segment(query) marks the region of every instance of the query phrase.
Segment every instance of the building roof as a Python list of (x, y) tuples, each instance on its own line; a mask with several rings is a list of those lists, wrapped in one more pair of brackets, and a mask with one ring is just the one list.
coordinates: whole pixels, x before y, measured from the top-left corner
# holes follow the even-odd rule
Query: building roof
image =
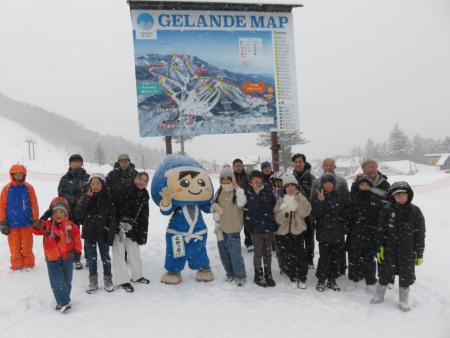
[(444, 165), (450, 156), (450, 153), (444, 153), (446, 154), (441, 154), (441, 157), (440, 158), (436, 163), (437, 166), (441, 166)]

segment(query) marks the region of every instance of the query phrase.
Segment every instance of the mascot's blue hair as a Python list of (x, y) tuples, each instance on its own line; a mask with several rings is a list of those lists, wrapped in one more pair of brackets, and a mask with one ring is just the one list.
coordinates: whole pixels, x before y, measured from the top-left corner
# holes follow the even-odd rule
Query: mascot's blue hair
[[(162, 199), (160, 193), (167, 185), (167, 180), (166, 173), (169, 171), (178, 169), (183, 170), (189, 170), (196, 169), (199, 171), (204, 171), (203, 167), (200, 163), (189, 157), (184, 155), (168, 155), (160, 164), (156, 170), (153, 177), (151, 185), (151, 195), (153, 200), (155, 204), (159, 206)], [(207, 204), (211, 203), (213, 196), (213, 191), (210, 199), (203, 201), (184, 201), (172, 200), (172, 204), (175, 206), (182, 207), (188, 205), (196, 205)], [(210, 183), (212, 188), (212, 182)]]

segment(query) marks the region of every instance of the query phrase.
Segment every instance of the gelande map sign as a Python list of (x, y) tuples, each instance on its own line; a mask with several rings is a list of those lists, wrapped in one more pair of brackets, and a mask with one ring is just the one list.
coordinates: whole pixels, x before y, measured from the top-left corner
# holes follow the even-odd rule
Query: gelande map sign
[(141, 136), (165, 136), (263, 132), (299, 129), (292, 14), (286, 13), (174, 10), (141, 10), (133, 9), (132, 15), (140, 131)]

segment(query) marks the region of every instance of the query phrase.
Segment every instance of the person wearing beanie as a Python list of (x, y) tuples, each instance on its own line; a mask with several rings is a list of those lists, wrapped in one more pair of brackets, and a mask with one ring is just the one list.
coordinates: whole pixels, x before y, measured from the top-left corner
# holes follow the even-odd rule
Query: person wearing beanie
[[(242, 159), (236, 158), (238, 159), (233, 160), (233, 170), (236, 181), (239, 186), (245, 191), (248, 187), (249, 176), (245, 170)], [(244, 244), (248, 252), (252, 252), (254, 247), (252, 242), (250, 233), (249, 228), (246, 223), (244, 218)]]
[[(306, 160), (306, 156), (303, 154), (297, 153), (292, 156), (292, 162), (294, 167), (293, 174), (297, 180), (300, 192), (309, 200), (311, 196), (312, 186), (315, 179), (314, 175), (311, 174), (311, 165)], [(315, 233), (314, 223), (311, 217), (307, 217), (305, 221), (307, 225), (307, 229), (305, 233), (305, 246), (307, 254), (309, 268), (314, 269)]]
[(87, 259), (89, 267), (89, 285), (86, 291), (88, 293), (94, 293), (98, 288), (97, 261), (97, 247), (98, 247), (103, 265), (104, 283), (104, 287), (105, 291), (110, 292), (114, 290), (112, 281), (111, 262), (109, 251), (109, 246), (113, 245), (116, 226), (116, 214), (117, 212), (106, 184), (104, 175), (95, 173), (90, 176), (89, 181), (77, 203), (74, 215), (78, 223), (82, 225), (82, 236), (87, 254)]
[(273, 189), (273, 184), (272, 186), (271, 178), (273, 174), (272, 166), (270, 162), (266, 161), (261, 163), (261, 171), (263, 175), (263, 179), (264, 183), (265, 184), (269, 185), (270, 189)]
[(34, 222), (32, 229), (33, 234), (43, 236), (43, 245), (50, 283), (56, 302), (56, 310), (64, 313), (71, 309), (71, 297), (73, 266), (73, 260), (76, 254), (80, 254), (82, 247), (78, 226), (68, 219), (69, 211), (69, 204), (67, 200), (62, 197), (57, 197), (52, 200), (49, 210), (41, 217), (39, 221)]
[[(273, 212), (276, 202), (275, 197), (271, 189), (263, 183), (263, 174), (257, 170), (253, 170), (250, 176), (249, 188), (246, 191), (247, 204), (244, 209), (244, 218), (249, 227), (251, 233), (252, 241), (254, 245), (254, 256), (253, 260), (255, 272), (254, 282), (258, 285), (264, 287), (271, 287), (275, 286), (275, 281), (273, 280), (271, 268), (272, 250), (272, 245), (274, 238), (274, 233), (277, 229), (277, 225), (275, 221)], [(260, 263), (263, 259), (263, 265)]]
[(322, 293), (325, 289), (325, 282), (328, 280), (326, 287), (335, 291), (341, 291), (335, 279), (339, 276), (340, 264), (345, 248), (345, 235), (347, 231), (347, 216), (348, 202), (340, 198), (335, 189), (336, 180), (334, 174), (326, 173), (320, 179), (320, 188), (318, 188), (311, 202), (312, 206), (312, 214), (315, 220), (317, 241), (319, 242), (319, 253), (320, 255), (316, 275), (318, 282), (316, 290)]
[(376, 266), (375, 261), (377, 237), (377, 224), (378, 216), (384, 204), (382, 199), (377, 195), (372, 193), (370, 189), (374, 186), (370, 176), (363, 174), (357, 178), (356, 182), (358, 190), (353, 194), (350, 202), (348, 214), (348, 222), (349, 228), (347, 237), (346, 246), (348, 253), (349, 267), (348, 278), (354, 283), (350, 288), (355, 289), (359, 281), (364, 280), (367, 286), (375, 285), (376, 281)]
[(411, 310), (409, 303), (409, 296), (410, 286), (416, 281), (415, 267), (422, 265), (425, 246), (425, 220), (420, 208), (412, 203), (414, 193), (410, 186), (407, 182), (394, 182), (389, 190), (390, 201), (382, 210), (379, 216), (378, 229), (377, 252), (376, 257), (379, 264), (379, 281), (375, 295), (371, 300), (372, 304), (383, 303), (387, 286), (398, 274), (399, 286), (399, 306), (400, 310), (407, 312)]
[(244, 262), (241, 251), (241, 242), (240, 233), (243, 227), (244, 220), (243, 217), (243, 208), (247, 202), (244, 190), (237, 183), (231, 166), (224, 166), (220, 173), (220, 187), (215, 195), (212, 207), (219, 206), (222, 212), (220, 213), (214, 213), (214, 219), (216, 223), (215, 229), (220, 257), (221, 261), (226, 273), (226, 277), (225, 281), (229, 283), (234, 282), (239, 286), (244, 286), (246, 282), (246, 272)]
[[(69, 219), (76, 223), (74, 219), (74, 213), (76, 206), (76, 204), (82, 193), (82, 189), (87, 183), (89, 179), (89, 175), (83, 167), (83, 159), (81, 155), (77, 154), (72, 154), (69, 159), (69, 167), (67, 173), (61, 177), (58, 187), (58, 196), (65, 198), (68, 202), (69, 206)], [(81, 263), (81, 257), (76, 254), (74, 258), (74, 268), (77, 270), (81, 270), (83, 267)]]
[(300, 193), (297, 181), (293, 174), (283, 176), (284, 193), (282, 198), (278, 200), (274, 209), (275, 219), (277, 223), (278, 227), (275, 237), (276, 246), (279, 252), (279, 261), (281, 269), (295, 286), (301, 289), (305, 289), (308, 270), (308, 265), (304, 242), (304, 234), (307, 228), (305, 218), (309, 216), (311, 212), (311, 205), (307, 198)]
[(106, 183), (111, 193), (113, 200), (116, 204), (120, 204), (124, 201), (119, 200), (124, 197), (120, 192), (130, 187), (134, 184), (134, 180), (138, 173), (128, 154), (120, 154), (117, 161), (114, 165), (113, 170), (109, 172), (106, 178)]
[(283, 174), (280, 172), (274, 172), (270, 178), (272, 184), (273, 190), (273, 192), (275, 196), (277, 201), (283, 196), (284, 185), (283, 184)]
[[(379, 170), (377, 161), (373, 159), (367, 159), (362, 161), (361, 166), (362, 172), (370, 177), (374, 186), (371, 189), (372, 192), (377, 194), (383, 198), (388, 198), (387, 194), (389, 190), (390, 186), (387, 176), (381, 173)], [(356, 180), (352, 185), (351, 190), (351, 194), (354, 194), (357, 190), (357, 185)]]
[(11, 167), (9, 171), (11, 181), (2, 189), (0, 197), (0, 228), (2, 233), (8, 237), (8, 243), (11, 255), (10, 258), (10, 267), (12, 271), (33, 268), (35, 265), (35, 257), (33, 253), (33, 238), (31, 226), (39, 217), (39, 209), (35, 191), (32, 185), (26, 182), (27, 171), (24, 165), (16, 164)]

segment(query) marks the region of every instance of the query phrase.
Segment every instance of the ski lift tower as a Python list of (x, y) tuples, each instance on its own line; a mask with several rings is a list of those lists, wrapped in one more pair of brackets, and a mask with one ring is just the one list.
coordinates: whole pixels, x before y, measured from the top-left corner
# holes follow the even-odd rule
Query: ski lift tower
[(303, 6), (296, 0), (206, 0), (202, 1), (182, 0), (128, 0), (132, 16), (140, 132), (141, 136), (165, 136), (167, 154), (172, 152), (171, 136), (267, 132), (271, 134), (273, 170), (279, 171), (279, 148), (277, 131), (299, 130), (293, 20), (292, 9)]

